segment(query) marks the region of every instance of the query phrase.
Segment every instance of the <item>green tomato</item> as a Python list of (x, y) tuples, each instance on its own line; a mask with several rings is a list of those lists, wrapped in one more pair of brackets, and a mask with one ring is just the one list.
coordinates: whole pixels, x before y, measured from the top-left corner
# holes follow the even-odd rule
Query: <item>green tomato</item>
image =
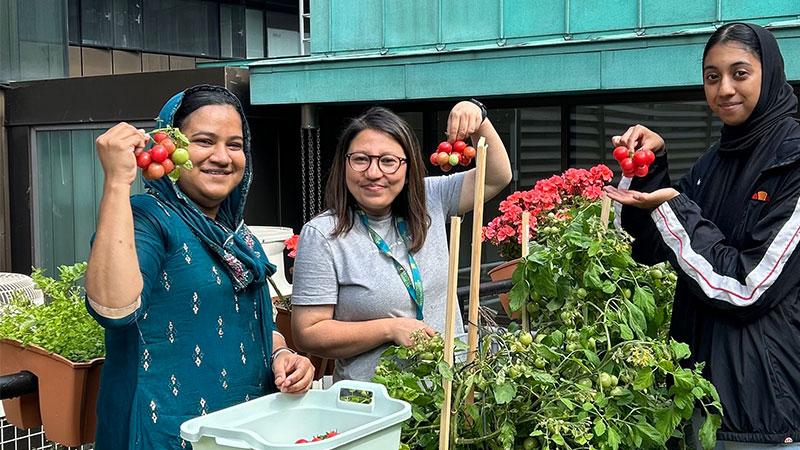
[(527, 312), (530, 314), (534, 314), (539, 311), (539, 307), (538, 303), (534, 302), (528, 302), (526, 306)]
[(576, 295), (579, 299), (583, 299), (587, 297), (588, 293), (586, 289), (584, 288), (580, 288), (576, 290)]
[(535, 367), (538, 369), (544, 369), (546, 365), (546, 361), (542, 358), (537, 358), (534, 363)]
[(671, 272), (667, 276), (668, 279), (673, 282), (677, 281), (677, 276), (676, 274)]
[(539, 447), (539, 444), (537, 440), (531, 437), (528, 437), (524, 440), (523, 445), (523, 449), (526, 450), (531, 450), (535, 449)]
[(579, 380), (577, 384), (586, 388), (591, 388), (593, 385), (592, 381), (588, 378), (584, 378), (580, 380)]
[(612, 389), (609, 394), (610, 395), (614, 397), (618, 397), (624, 395), (624, 389), (618, 386)]
[(587, 346), (590, 350), (595, 351), (597, 347), (596, 346), (596, 339), (592, 337), (587, 340)]
[(567, 352), (573, 352), (578, 350), (581, 348), (579, 344), (575, 342), (570, 342), (566, 347)]
[(435, 359), (435, 357), (433, 353), (431, 352), (425, 352), (420, 355), (420, 359), (428, 361), (431, 361)]
[(662, 279), (664, 275), (663, 276), (663, 272), (659, 269), (653, 269), (651, 270), (650, 271), (650, 276), (655, 279)]
[(171, 160), (175, 163), (176, 166), (179, 166), (185, 163), (189, 160), (189, 152), (184, 148), (177, 148), (170, 156)]
[(618, 385), (618, 381), (619, 381), (617, 376), (615, 375), (611, 375), (611, 386), (617, 387), (616, 386)]
[(562, 322), (569, 322), (572, 317), (572, 314), (568, 311), (565, 310), (560, 313), (560, 316), (559, 316)]
[(631, 298), (632, 293), (630, 289), (626, 288), (625, 287), (622, 291), (622, 294), (623, 296), (626, 300)]
[(612, 381), (611, 377), (608, 373), (604, 372), (601, 372), (598, 377), (597, 380), (598, 385), (605, 389), (611, 387), (612, 383)]
[(519, 343), (526, 347), (530, 345), (533, 341), (533, 338), (530, 333), (524, 332), (519, 336)]

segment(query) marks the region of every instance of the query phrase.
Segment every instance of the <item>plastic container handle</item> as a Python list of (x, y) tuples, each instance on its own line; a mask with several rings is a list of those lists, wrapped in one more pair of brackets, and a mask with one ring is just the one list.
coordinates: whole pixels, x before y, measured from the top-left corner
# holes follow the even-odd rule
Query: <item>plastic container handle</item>
[[(373, 412), (377, 399), (386, 400), (391, 399), (385, 387), (381, 384), (351, 380), (345, 380), (335, 383), (330, 389), (336, 396), (336, 400), (337, 404), (340, 408), (358, 411)], [(370, 403), (359, 403), (342, 400), (341, 397), (342, 390), (365, 391), (372, 393), (372, 397)]]

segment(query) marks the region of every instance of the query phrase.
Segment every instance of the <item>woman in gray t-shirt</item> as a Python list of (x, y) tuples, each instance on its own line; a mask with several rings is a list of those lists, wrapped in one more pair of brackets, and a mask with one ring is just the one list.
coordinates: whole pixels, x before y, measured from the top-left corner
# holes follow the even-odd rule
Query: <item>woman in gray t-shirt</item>
[[(391, 111), (383, 108), (372, 108), (349, 124), (339, 141), (326, 188), (327, 211), (305, 224), (301, 232), (294, 272), (292, 325), (295, 342), (304, 351), (336, 360), (334, 379), (368, 380), (373, 376), (378, 357), (387, 345), (411, 345), (411, 333), (421, 329), (431, 335), (444, 330), (448, 253), (445, 225), (447, 217), (468, 212), (474, 204), (475, 169), (449, 176), (427, 177), (419, 143), (407, 123)], [(488, 146), (485, 194), (487, 200), (500, 192), (511, 180), (510, 162), (505, 148), (480, 101), (460, 101), (450, 112), (447, 129), (450, 142), (470, 137), (475, 141), (484, 135)], [(459, 317), (456, 330), (464, 329)]]

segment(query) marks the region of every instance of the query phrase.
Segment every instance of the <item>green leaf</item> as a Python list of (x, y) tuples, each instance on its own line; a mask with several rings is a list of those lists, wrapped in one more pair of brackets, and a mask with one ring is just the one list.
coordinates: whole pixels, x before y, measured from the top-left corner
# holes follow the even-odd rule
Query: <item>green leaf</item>
[(516, 435), (516, 429), (512, 421), (505, 421), (501, 427), (499, 438), (500, 442), (502, 443), (503, 447), (509, 449), (513, 447), (514, 439)]
[(634, 337), (632, 330), (627, 325), (623, 323), (619, 323), (620, 335), (622, 339), (627, 340), (632, 340)]
[(644, 288), (636, 287), (634, 294), (634, 304), (643, 311), (645, 317), (652, 320), (655, 316), (656, 307), (654, 298), (651, 292)]
[(716, 445), (716, 432), (721, 424), (721, 417), (716, 414), (710, 414), (706, 419), (700, 429), (699, 435), (701, 444), (705, 450), (712, 450)]
[(590, 265), (584, 273), (583, 278), (583, 284), (589, 287), (593, 288), (598, 289), (602, 288), (603, 283), (600, 279), (599, 274), (599, 269), (597, 265), (591, 262)]
[(618, 433), (613, 427), (609, 427), (607, 431), (607, 437), (606, 441), (612, 450), (618, 450), (620, 442), (620, 438)]
[(646, 320), (644, 315), (642, 311), (635, 305), (629, 301), (625, 301), (625, 304), (628, 310), (629, 314), (629, 325), (633, 327), (632, 329), (637, 336), (642, 337), (646, 334), (647, 326)]
[(609, 280), (607, 280), (602, 283), (602, 291), (607, 294), (612, 294), (614, 293), (616, 289), (616, 285), (612, 282)]
[(440, 375), (445, 379), (452, 380), (453, 378), (453, 371), (451, 367), (443, 361), (439, 361), (437, 365), (437, 369)]
[(654, 379), (652, 371), (647, 368), (643, 368), (645, 369), (640, 369), (637, 373), (633, 383), (633, 389), (639, 391), (650, 388), (652, 386)]
[(516, 395), (517, 389), (515, 385), (511, 383), (504, 383), (493, 386), (493, 391), (496, 403), (499, 405), (504, 404), (511, 402)]
[(561, 297), (557, 296), (547, 303), (546, 308), (547, 309), (552, 312), (552, 311), (556, 311), (560, 309), (564, 306), (565, 302), (565, 300)]
[(670, 341), (670, 347), (673, 354), (676, 360), (681, 360), (686, 358), (690, 356), (691, 352), (687, 344), (676, 341), (674, 339)]
[(574, 403), (567, 399), (568, 398), (561, 398), (559, 399), (564, 405), (567, 409), (571, 411), (575, 409), (575, 407)]
[(698, 399), (702, 399), (705, 395), (705, 393), (701, 387), (697, 386), (693, 388), (691, 392), (694, 396), (694, 397)]
[(557, 383), (556, 379), (553, 376), (546, 372), (537, 370), (531, 373), (531, 378), (540, 383), (550, 384), (553, 385)]
[(534, 273), (531, 279), (533, 289), (534, 289), (542, 295), (546, 297), (555, 297), (557, 294), (557, 289), (555, 277), (555, 273), (544, 267), (539, 267)]
[(597, 241), (593, 241), (590, 245), (587, 254), (591, 257), (597, 255), (600, 251), (602, 247), (601, 242)]
[(557, 433), (551, 437), (552, 441), (559, 445), (559, 446), (563, 447), (567, 444), (561, 434)]
[(658, 445), (662, 445), (665, 443), (666, 439), (657, 429), (648, 423), (641, 421), (635, 424), (637, 429), (641, 434), (649, 439), (653, 443)]
[(560, 347), (564, 340), (564, 336), (563, 332), (559, 330), (555, 330), (546, 337), (543, 342), (547, 345), (551, 347)]
[(597, 354), (593, 351), (584, 348), (583, 352), (587, 359), (594, 367), (598, 367), (601, 363), (601, 362)]
[(509, 304), (511, 311), (516, 311), (520, 310), (523, 306), (528, 297), (529, 288), (528, 284), (526, 280), (522, 280), (522, 281), (514, 285), (509, 293)]
[(595, 435), (599, 437), (603, 435), (605, 433), (606, 429), (605, 420), (604, 422), (603, 418), (598, 417), (595, 422), (594, 425), (594, 429)]

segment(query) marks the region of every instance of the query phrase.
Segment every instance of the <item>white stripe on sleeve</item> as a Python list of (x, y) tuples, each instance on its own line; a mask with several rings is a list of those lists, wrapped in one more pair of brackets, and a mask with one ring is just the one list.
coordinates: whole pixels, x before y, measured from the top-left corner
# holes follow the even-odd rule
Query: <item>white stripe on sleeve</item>
[(678, 263), (684, 272), (696, 281), (706, 295), (710, 298), (725, 301), (736, 306), (747, 306), (756, 302), (760, 297), (777, 279), (800, 240), (800, 198), (791, 216), (781, 228), (758, 263), (747, 276), (744, 285), (734, 278), (716, 273), (710, 262), (693, 250), (689, 236), (669, 204), (665, 202), (650, 214), (666, 244), (676, 255)]
[[(614, 219), (613, 224), (616, 229), (622, 230), (621, 220), (622, 204), (618, 202), (614, 202)], [(617, 189), (629, 189), (632, 181), (632, 178), (622, 176), (620, 182)]]

